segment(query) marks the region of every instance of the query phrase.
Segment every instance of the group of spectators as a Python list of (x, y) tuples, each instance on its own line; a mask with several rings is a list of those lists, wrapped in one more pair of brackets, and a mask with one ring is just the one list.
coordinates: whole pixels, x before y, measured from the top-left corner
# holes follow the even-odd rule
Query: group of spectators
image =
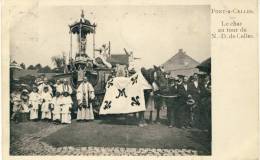
[[(70, 85), (67, 79), (62, 80), (58, 79), (54, 85), (51, 85), (46, 77), (43, 77), (33, 85), (31, 93), (26, 89), (22, 89), (17, 85), (11, 94), (11, 119), (17, 122), (28, 120), (39, 121), (37, 120), (51, 121), (55, 123), (62, 123), (66, 124), (71, 123), (72, 108), (76, 103), (76, 115), (77, 121), (83, 121), (94, 120), (93, 106), (92, 105), (95, 96), (93, 87), (85, 76), (83, 80), (75, 90)], [(172, 78), (167, 78), (168, 86), (163, 92), (158, 86), (156, 81), (151, 84), (152, 88), (151, 90), (145, 90), (144, 94), (146, 106), (146, 111), (140, 112), (138, 114), (139, 120), (138, 126), (143, 127), (147, 125), (144, 115), (145, 112), (150, 113), (148, 121), (151, 123), (160, 123), (161, 119), (160, 114), (163, 105), (167, 107), (167, 118), (169, 127), (177, 127), (182, 128), (199, 127), (210, 130), (211, 126), (211, 82), (210, 75), (206, 75), (202, 77), (195, 73), (194, 75), (189, 77), (185, 76), (179, 76)], [(156, 120), (153, 122), (153, 112), (156, 111)]]
[[(210, 130), (211, 126), (211, 82), (210, 75), (205, 75), (199, 78), (199, 76), (196, 72), (195, 74), (189, 77), (185, 76), (179, 76), (172, 78), (168, 78), (168, 87), (163, 91), (158, 88), (155, 81), (152, 85), (154, 90), (145, 91), (146, 109), (150, 114), (148, 121), (153, 123), (152, 112), (157, 111), (155, 123), (160, 123), (160, 112), (163, 106), (167, 106), (167, 115), (168, 125), (170, 128), (173, 127), (186, 128), (197, 127), (205, 129)], [(140, 113), (139, 115), (140, 120), (139, 126), (143, 127), (143, 126), (147, 125), (143, 115), (145, 113)]]
[(77, 121), (94, 120), (94, 115), (92, 105), (91, 103), (95, 96), (93, 86), (88, 81), (86, 76), (75, 91), (72, 87), (71, 87), (67, 79), (58, 79), (54, 85), (51, 85), (46, 77), (43, 76), (35, 81), (30, 92), (26, 87), (16, 84), (12, 92), (10, 97), (11, 101), (11, 119), (18, 123), (18, 122), (31, 120), (36, 121), (41, 120), (50, 122), (66, 124), (71, 123), (71, 113), (73, 104), (72, 94), (76, 92), (76, 96), (78, 108), (77, 113)]

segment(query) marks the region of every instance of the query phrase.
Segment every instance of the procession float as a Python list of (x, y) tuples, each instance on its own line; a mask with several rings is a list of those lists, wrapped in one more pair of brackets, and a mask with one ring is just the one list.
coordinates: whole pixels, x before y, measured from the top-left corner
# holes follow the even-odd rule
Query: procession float
[[(87, 77), (90, 82), (94, 87), (95, 91), (96, 98), (94, 102), (94, 107), (97, 113), (100, 105), (101, 105), (105, 92), (105, 88), (106, 82), (112, 74), (112, 65), (106, 60), (110, 53), (110, 41), (108, 46), (104, 45), (100, 48), (96, 50), (95, 43), (95, 34), (97, 25), (94, 23), (92, 23), (84, 17), (84, 12), (82, 11), (80, 19), (74, 23), (69, 26), (70, 44), (70, 48), (68, 57), (68, 61), (65, 65), (64, 72), (63, 74), (59, 74), (54, 77), (55, 79), (59, 79), (63, 78), (67, 79), (71, 82), (71, 86), (76, 90), (83, 78)], [(89, 47), (88, 40), (92, 37), (93, 47), (92, 56), (89, 55), (92, 53), (87, 53), (87, 45)], [(73, 47), (73, 43), (76, 43), (76, 50)], [(75, 37), (76, 35), (76, 42), (75, 41)]]

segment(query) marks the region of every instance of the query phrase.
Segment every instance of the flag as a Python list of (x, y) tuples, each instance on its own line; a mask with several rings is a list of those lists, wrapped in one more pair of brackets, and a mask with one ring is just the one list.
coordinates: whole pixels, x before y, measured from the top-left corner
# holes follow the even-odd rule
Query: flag
[(116, 77), (109, 80), (106, 85), (106, 92), (100, 110), (100, 114), (121, 114), (132, 113), (136, 112), (145, 111), (145, 107), (144, 92), (145, 89), (152, 89), (151, 85), (149, 84), (143, 76), (141, 72), (139, 72), (129, 77)]

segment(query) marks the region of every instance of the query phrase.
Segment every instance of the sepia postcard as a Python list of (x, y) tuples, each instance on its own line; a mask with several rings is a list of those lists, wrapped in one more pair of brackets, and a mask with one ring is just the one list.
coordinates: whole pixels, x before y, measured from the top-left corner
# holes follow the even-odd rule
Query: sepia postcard
[(78, 0), (74, 1), (62, 0), (45, 1), (41, 0), (3, 0), (2, 5), (1, 55), (2, 71), (2, 143), (4, 160), (83, 159), (174, 159), (255, 160), (259, 158), (259, 117), (258, 100), (259, 96), (258, 33), (258, 8), (256, 0), (244, 1), (240, 0), (192, 1), (166, 0), (137, 1), (101, 0)]

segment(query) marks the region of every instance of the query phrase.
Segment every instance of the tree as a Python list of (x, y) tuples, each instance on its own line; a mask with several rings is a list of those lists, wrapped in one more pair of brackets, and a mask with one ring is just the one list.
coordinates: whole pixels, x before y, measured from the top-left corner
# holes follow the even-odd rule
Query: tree
[(30, 70), (34, 70), (36, 68), (32, 65), (30, 65), (30, 67), (29, 65), (27, 69)]
[(52, 70), (48, 65), (38, 70), (39, 73), (48, 73), (52, 72)]
[(26, 67), (24, 63), (21, 63), (20, 65), (22, 69), (26, 69)]
[(52, 58), (51, 56), (52, 63), (59, 69), (64, 67), (64, 63), (65, 61), (64, 56), (53, 56)]
[(19, 80), (21, 84), (25, 84), (32, 85), (35, 81), (36, 77), (31, 75), (26, 75), (24, 76), (19, 78)]
[(43, 69), (42, 68), (42, 67), (40, 63), (37, 64), (37, 66), (36, 64), (34, 68), (37, 70)]

